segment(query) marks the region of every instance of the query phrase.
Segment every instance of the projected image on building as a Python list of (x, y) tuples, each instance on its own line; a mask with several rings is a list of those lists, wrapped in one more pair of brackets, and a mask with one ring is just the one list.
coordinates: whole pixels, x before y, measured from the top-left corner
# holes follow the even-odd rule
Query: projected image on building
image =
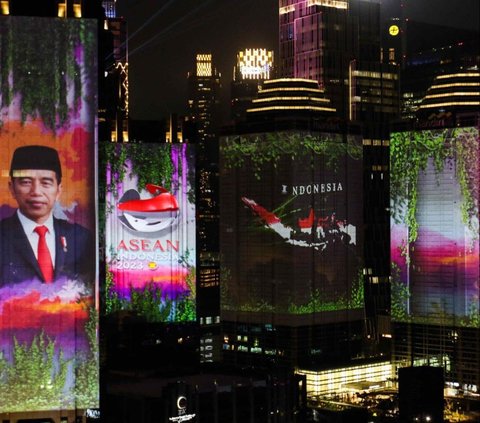
[(336, 134), (311, 134), (296, 132), (285, 132), (231, 137), (226, 137), (221, 144), (221, 194), (222, 312), (226, 316), (231, 312), (267, 313), (275, 312), (279, 316), (308, 316), (315, 313), (324, 313), (323, 321), (347, 320), (358, 317), (353, 311), (363, 309), (362, 256), (362, 146), (353, 136), (345, 139)]
[(479, 149), (479, 134), (477, 128), (455, 128), (451, 129), (393, 133), (390, 141), (391, 159), (391, 249), (392, 271), (392, 317), (397, 321), (479, 327), (479, 228), (478, 215)]
[(151, 322), (182, 321), (195, 321), (195, 256), (194, 157), (190, 147), (184, 144), (166, 145), (112, 145), (107, 153), (107, 203), (106, 218), (107, 266), (106, 313), (129, 310)]
[(96, 22), (85, 20), (63, 20), (21, 17), (1, 17), (0, 24), (1, 77), (0, 110), (0, 413), (6, 413), (94, 408), (99, 406), (96, 284), (96, 261), (95, 183), (96, 69)]

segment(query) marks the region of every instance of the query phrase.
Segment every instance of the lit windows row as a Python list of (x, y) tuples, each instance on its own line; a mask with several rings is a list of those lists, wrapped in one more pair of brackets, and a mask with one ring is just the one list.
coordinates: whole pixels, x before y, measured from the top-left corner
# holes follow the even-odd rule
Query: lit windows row
[(386, 165), (373, 165), (372, 167), (372, 171), (388, 171), (388, 166)]
[(272, 106), (270, 107), (265, 107), (253, 109), (247, 109), (247, 112), (260, 112), (264, 111), (283, 110), (295, 110), (316, 111), (323, 111), (334, 112), (337, 110), (333, 108), (322, 107), (308, 106)]
[(460, 73), (458, 74), (452, 74), (440, 75), (436, 77), (437, 81), (439, 79), (445, 79), (463, 77), (476, 78), (480, 77), (480, 73)]
[(464, 82), (466, 83), (456, 83), (444, 84), (434, 85), (430, 88), (431, 90), (436, 89), (448, 88), (457, 87), (464, 87), (471, 86), (480, 87), (480, 82), (478, 83), (470, 83)]
[(480, 92), (453, 92), (449, 93), (431, 94), (426, 95), (424, 99), (435, 98), (449, 97), (460, 96), (476, 96), (480, 97)]
[(199, 320), (200, 325), (204, 325), (219, 324), (220, 322), (220, 316), (213, 316), (215, 317), (209, 316), (205, 316), (207, 317), (200, 317)]
[(278, 87), (280, 88), (275, 88), (261, 89), (260, 92), (263, 93), (275, 92), (296, 91), (302, 91), (314, 93), (319, 94), (323, 94), (324, 92), (323, 90), (311, 88), (301, 88), (303, 87), (296, 88), (284, 87), (286, 88)]
[(385, 362), (376, 364), (350, 367), (331, 370), (319, 371), (317, 372), (308, 370), (298, 369), (295, 373), (306, 376), (307, 386), (307, 395), (312, 396), (326, 394), (330, 392), (341, 392), (348, 388), (348, 384), (357, 382), (367, 381), (372, 383), (371, 388), (378, 387), (380, 383), (391, 379), (394, 374), (393, 365), (389, 362)]
[(480, 106), (480, 102), (479, 101), (475, 102), (463, 102), (459, 101), (457, 102), (450, 102), (433, 104), (425, 105), (421, 105), (420, 108), (428, 108), (445, 107), (449, 107), (454, 106), (458, 107), (463, 106)]
[(275, 101), (286, 101), (290, 100), (303, 101), (311, 101), (329, 103), (329, 100), (324, 98), (320, 98), (304, 96), (302, 97), (297, 96), (293, 96), (291, 97), (270, 97), (266, 98), (254, 99), (252, 101), (253, 103), (257, 103)]
[(317, 6), (334, 7), (332, 8), (343, 9), (348, 9), (348, 2), (343, 0), (308, 0), (307, 3), (307, 7)]
[[(58, 5), (57, 12), (57, 16), (62, 18), (67, 17), (67, 1), (59, 1), (57, 5)], [(81, 18), (82, 16), (82, 9), (80, 0), (75, 0), (77, 1), (73, 1), (72, 7), (73, 11), (73, 16), (70, 17)], [(0, 11), (2, 15), (10, 15), (10, 0), (0, 0)]]
[(353, 72), (353, 76), (362, 77), (374, 78), (379, 79), (381, 78), (386, 79), (395, 80), (399, 79), (397, 74), (389, 73), (385, 73), (370, 71), (366, 71), (354, 70)]

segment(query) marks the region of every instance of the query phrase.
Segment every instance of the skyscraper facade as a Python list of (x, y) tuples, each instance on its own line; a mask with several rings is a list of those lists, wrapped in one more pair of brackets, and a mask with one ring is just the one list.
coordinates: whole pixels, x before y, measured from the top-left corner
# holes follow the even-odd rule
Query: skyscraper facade
[(212, 54), (208, 53), (196, 54), (195, 70), (188, 74), (188, 109), (187, 113), (189, 120), (193, 122), (197, 128), (199, 141), (214, 140), (218, 132), (220, 121), (220, 94), (221, 84), (220, 79), (221, 75), (217, 70), (213, 61)]
[(479, 143), (478, 115), (471, 118), (472, 126), (461, 126), (464, 118), (457, 118), (458, 125), (452, 127), (418, 128), (393, 133), (391, 139), (391, 228), (392, 292), (391, 307), (393, 330), (393, 360), (398, 365), (426, 365), (443, 367), (446, 381), (455, 387), (478, 394), (480, 384), (479, 357), (480, 336), (479, 313), (479, 231), (478, 227)]
[(220, 292), (220, 265), (218, 232), (219, 216), (218, 181), (218, 133), (220, 121), (220, 73), (216, 70), (211, 53), (202, 54), (196, 54), (195, 70), (188, 75), (188, 108), (186, 122), (191, 129), (193, 136), (190, 140), (196, 143), (197, 159), (196, 171), (198, 180), (196, 193), (197, 203), (197, 252), (198, 274), (197, 284), (198, 292), (197, 314), (200, 327), (200, 363), (208, 363), (218, 361), (220, 357), (220, 312), (219, 308)]
[(106, 68), (105, 75), (101, 82), (104, 86), (104, 97), (101, 101), (99, 107), (99, 115), (100, 129), (99, 134), (102, 140), (116, 142), (129, 142), (129, 93), (128, 60), (127, 23), (123, 17), (116, 16), (116, 1), (103, 1), (102, 4), (106, 18), (104, 23), (109, 44), (110, 51), (106, 51), (104, 55)]
[(237, 53), (237, 62), (234, 71), (234, 78), (231, 84), (231, 116), (234, 121), (239, 121), (245, 119), (246, 111), (251, 103), (252, 99), (256, 97), (259, 87), (262, 81), (267, 80), (273, 77), (274, 69), (274, 51), (263, 49), (246, 49)]
[(350, 62), (357, 57), (359, 39), (355, 36), (358, 26), (348, 11), (348, 1), (340, 0), (279, 0), (279, 76), (312, 79), (318, 81), (320, 87), (324, 88), (341, 116), (348, 110), (347, 104), (348, 90), (347, 81)]
[(225, 361), (235, 364), (285, 368), (340, 365), (362, 356), (364, 324), (363, 263), (362, 151), (360, 135), (314, 130), (302, 110), (310, 107), (310, 115), (319, 114), (310, 103), (286, 102), (272, 107), (290, 108), (290, 117), (279, 113), (259, 130), (253, 124), (249, 132), (222, 136), (220, 143), (220, 249), (222, 253), (221, 292), (221, 314), (224, 331), (223, 346)]

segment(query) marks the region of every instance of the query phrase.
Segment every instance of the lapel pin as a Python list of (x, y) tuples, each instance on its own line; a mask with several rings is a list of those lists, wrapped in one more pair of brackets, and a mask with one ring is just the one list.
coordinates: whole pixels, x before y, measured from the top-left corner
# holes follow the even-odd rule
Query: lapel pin
[(61, 235), (60, 240), (61, 244), (63, 248), (63, 250), (66, 254), (67, 250), (67, 242), (66, 237), (62, 236)]

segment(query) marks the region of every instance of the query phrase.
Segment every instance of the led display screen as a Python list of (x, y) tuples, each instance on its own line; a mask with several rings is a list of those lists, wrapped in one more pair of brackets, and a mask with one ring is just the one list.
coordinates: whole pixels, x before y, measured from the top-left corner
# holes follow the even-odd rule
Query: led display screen
[(429, 130), (393, 133), (390, 141), (391, 159), (391, 226), (392, 320), (408, 322), (479, 327), (479, 233), (478, 210), (479, 154), (479, 132), (475, 127), (436, 130)]
[(0, 17), (0, 110), (0, 414), (26, 411), (84, 409), (98, 407), (98, 363), (96, 281), (97, 268), (95, 187), (96, 90), (97, 72), (96, 21), (84, 20), (19, 17)]
[(195, 165), (192, 147), (184, 144), (139, 145), (113, 145), (107, 153), (107, 197), (106, 220), (107, 265), (106, 308), (107, 313), (129, 310), (149, 321), (158, 322), (195, 320), (195, 269), (195, 222), (194, 189)]
[(363, 246), (362, 222), (363, 216), (362, 191), (362, 152), (361, 141), (355, 137), (324, 133), (279, 132), (226, 137), (221, 141), (221, 233), (221, 306), (223, 318), (227, 320), (242, 313), (246, 321), (265, 321), (265, 316), (274, 313), (276, 324), (302, 324), (311, 321), (312, 315), (322, 313), (321, 322), (346, 321), (360, 318), (363, 308), (362, 256)]

